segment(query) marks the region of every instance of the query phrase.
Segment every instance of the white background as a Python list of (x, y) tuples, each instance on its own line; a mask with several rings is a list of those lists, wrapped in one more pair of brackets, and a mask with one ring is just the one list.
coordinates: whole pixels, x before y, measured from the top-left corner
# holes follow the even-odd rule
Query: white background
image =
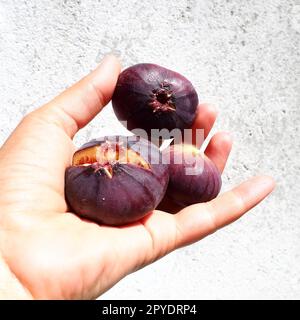
[[(101, 1), (89, 0), (83, 1), (0, 0), (0, 145), (5, 140), (24, 114), (39, 106), (79, 79), (97, 64), (106, 53), (113, 52), (119, 55), (124, 67), (141, 62), (158, 63), (184, 74), (193, 82), (198, 91), (200, 100), (215, 103), (220, 114), (214, 132), (218, 130), (229, 130), (234, 138), (234, 148), (223, 178), (223, 190), (227, 190), (248, 177), (262, 173), (271, 175), (277, 180), (277, 189), (268, 199), (236, 223), (198, 243), (173, 253), (152, 265), (126, 278), (105, 294), (101, 298), (127, 299), (203, 299), (273, 299), (300, 298), (300, 258), (299, 127), (300, 123), (299, 108), (300, 67), (299, 62), (300, 6), (299, 1), (283, 0), (248, 1), (244, 0), (154, 1), (139, 0), (135, 1)], [(110, 105), (90, 125), (82, 130), (75, 139), (77, 145), (104, 134), (125, 132), (117, 123)]]

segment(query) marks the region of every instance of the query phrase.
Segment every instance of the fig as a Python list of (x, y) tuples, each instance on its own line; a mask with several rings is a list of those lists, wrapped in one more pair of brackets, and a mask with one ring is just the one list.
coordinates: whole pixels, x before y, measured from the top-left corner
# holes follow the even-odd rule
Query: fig
[(184, 207), (192, 204), (209, 201), (215, 198), (221, 190), (221, 176), (219, 171), (214, 163), (209, 158), (193, 145), (185, 144), (176, 144), (171, 146), (163, 151), (164, 163), (169, 162), (169, 182), (166, 195), (177, 204)]
[(66, 169), (65, 180), (65, 193), (67, 202), (77, 215), (83, 217), (101, 224), (114, 225), (121, 225), (131, 223), (140, 219), (156, 208), (165, 194), (169, 178), (167, 165), (162, 163), (160, 150), (149, 141), (136, 136), (131, 137), (119, 136), (107, 136), (97, 139), (95, 139), (85, 144), (76, 151), (73, 157), (72, 165)]
[[(112, 103), (115, 114), (120, 121), (126, 121), (127, 129), (131, 130), (138, 129), (142, 129), (146, 131), (149, 137), (152, 128), (157, 130), (167, 129), (170, 131), (176, 128), (182, 130), (191, 127), (195, 117), (198, 103), (198, 97), (195, 89), (190, 81), (180, 74), (155, 64), (141, 63), (130, 67), (124, 70), (119, 76), (112, 99)], [(155, 132), (151, 132), (155, 137)]]

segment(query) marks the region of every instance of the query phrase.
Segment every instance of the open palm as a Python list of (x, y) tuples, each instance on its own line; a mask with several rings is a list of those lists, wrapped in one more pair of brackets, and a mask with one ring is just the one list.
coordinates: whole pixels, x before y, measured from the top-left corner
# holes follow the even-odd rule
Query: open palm
[[(70, 165), (72, 156), (75, 150), (72, 139), (76, 132), (90, 121), (110, 100), (120, 71), (119, 62), (112, 56), (107, 56), (97, 69), (49, 103), (26, 116), (5, 143), (0, 150), (0, 265), (6, 266), (8, 288), (6, 297), (72, 299), (88, 299), (97, 297), (126, 275), (152, 262), (179, 247), (195, 242), (238, 218), (261, 200), (272, 190), (274, 185), (272, 179), (267, 177), (256, 177), (225, 193), (209, 203), (193, 205), (182, 209), (176, 215), (156, 210), (140, 221), (123, 227), (110, 227), (83, 220), (69, 211), (64, 197), (64, 175), (66, 167)], [(227, 133), (216, 133), (209, 143), (206, 152), (222, 172), (231, 148), (231, 140)], [(193, 128), (203, 128), (207, 136), (216, 118), (216, 111), (206, 104), (200, 106), (198, 115)], [(172, 212), (179, 209), (165, 200), (160, 207)]]

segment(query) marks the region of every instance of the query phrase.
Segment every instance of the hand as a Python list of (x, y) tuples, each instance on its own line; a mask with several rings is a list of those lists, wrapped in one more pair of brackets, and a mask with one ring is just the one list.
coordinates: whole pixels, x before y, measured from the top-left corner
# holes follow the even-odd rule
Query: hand
[[(25, 298), (86, 299), (95, 298), (111, 287), (122, 278), (178, 248), (195, 242), (236, 220), (270, 193), (274, 186), (273, 179), (266, 177), (255, 177), (208, 203), (192, 205), (183, 209), (174, 215), (158, 210), (151, 213), (139, 222), (127, 226), (117, 227), (104, 226), (81, 219), (68, 210), (64, 195), (64, 175), (66, 167), (70, 165), (75, 148), (71, 140), (76, 132), (88, 123), (110, 101), (120, 70), (119, 62), (112, 56), (107, 56), (97, 69), (49, 103), (25, 116), (0, 150), (0, 269), (4, 270), (1, 274), (7, 286), (4, 290), (4, 298)], [(205, 151), (222, 171), (231, 147), (231, 140), (226, 133), (217, 133), (211, 140)], [(207, 135), (215, 119), (215, 111), (210, 107), (203, 105), (194, 126), (204, 128)]]

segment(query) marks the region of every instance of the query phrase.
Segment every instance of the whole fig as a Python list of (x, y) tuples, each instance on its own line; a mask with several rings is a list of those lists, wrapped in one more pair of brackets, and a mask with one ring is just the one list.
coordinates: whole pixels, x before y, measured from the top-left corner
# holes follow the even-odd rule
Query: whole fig
[(170, 177), (166, 195), (176, 203), (182, 206), (186, 206), (197, 203), (210, 201), (216, 197), (220, 191), (221, 187), (221, 175), (215, 164), (204, 154), (199, 151), (195, 146), (186, 144), (175, 144), (163, 151), (164, 155), (164, 162), (169, 162), (169, 175)]
[(167, 129), (171, 131), (176, 128), (182, 130), (186, 128), (190, 128), (195, 118), (198, 102), (198, 97), (195, 89), (189, 80), (180, 74), (155, 64), (141, 63), (130, 67), (124, 70), (119, 76), (112, 99), (113, 110), (120, 121), (126, 121), (128, 130), (139, 129), (144, 129), (149, 136), (151, 129)]

